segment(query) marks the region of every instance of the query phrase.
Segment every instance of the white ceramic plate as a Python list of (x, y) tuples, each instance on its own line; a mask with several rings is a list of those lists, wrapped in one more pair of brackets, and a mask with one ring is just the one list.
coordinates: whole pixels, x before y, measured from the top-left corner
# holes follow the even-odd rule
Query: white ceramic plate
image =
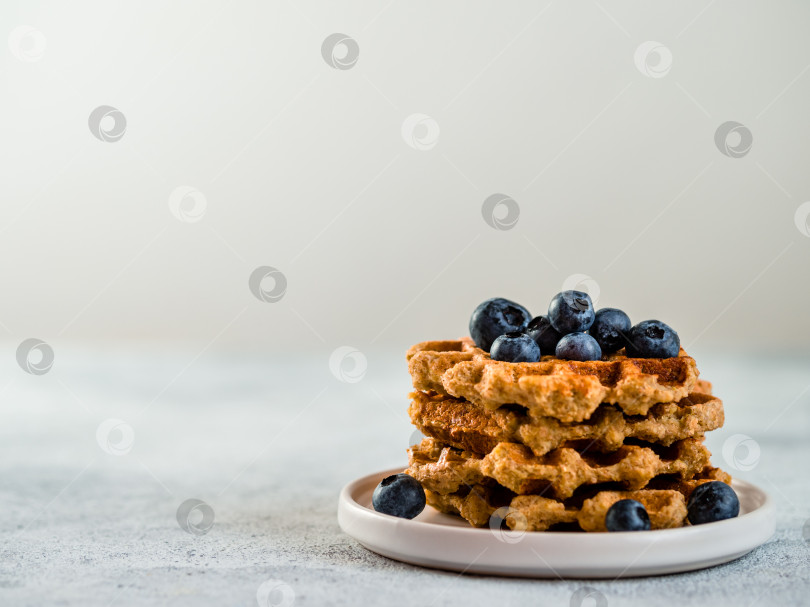
[(366, 476), (346, 485), (339, 496), (338, 519), (341, 529), (371, 551), (396, 560), (429, 567), (472, 573), (532, 577), (564, 577), (611, 578), (665, 574), (705, 568), (739, 558), (767, 541), (775, 531), (774, 503), (765, 492), (750, 483), (734, 480), (733, 486), (740, 500), (741, 510), (737, 518), (702, 525), (654, 531), (601, 533), (504, 531), (474, 528), (461, 518), (440, 513), (429, 506), (415, 519), (409, 520), (378, 513), (371, 506), (372, 491), (384, 477), (402, 471), (395, 469)]

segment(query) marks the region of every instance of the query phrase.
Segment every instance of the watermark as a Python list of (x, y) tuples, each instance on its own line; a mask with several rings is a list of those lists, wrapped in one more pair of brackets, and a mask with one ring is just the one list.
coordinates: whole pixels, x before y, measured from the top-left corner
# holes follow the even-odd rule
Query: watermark
[(608, 603), (607, 599), (604, 594), (592, 587), (585, 586), (576, 590), (572, 595), (569, 602), (569, 607), (581, 607), (585, 606), (585, 602), (589, 600), (588, 607), (607, 607)]
[(101, 449), (106, 453), (116, 456), (123, 456), (130, 452), (134, 443), (134, 430), (129, 424), (119, 419), (107, 419), (98, 426), (96, 433), (96, 440)]
[(296, 596), (294, 590), (286, 583), (277, 579), (271, 579), (262, 583), (259, 587), (256, 594), (257, 604), (261, 607), (289, 607), (294, 604)]
[(54, 352), (51, 346), (42, 340), (34, 338), (29, 338), (20, 343), (16, 351), (16, 357), (18, 364), (23, 371), (33, 375), (43, 375), (49, 372), (52, 367), (54, 360)]
[(737, 471), (749, 471), (754, 469), (757, 465), (759, 461), (761, 452), (759, 444), (750, 436), (743, 434), (734, 434), (726, 439), (723, 444), (722, 451), (722, 455), (728, 466)]
[(482, 215), (485, 222), (492, 228), (501, 231), (505, 231), (514, 228), (518, 221), (520, 214), (520, 208), (517, 202), (512, 198), (504, 194), (496, 193), (486, 198), (483, 203), (482, 208)]
[[(562, 288), (562, 292), (573, 290), (587, 293), (590, 297), (595, 309), (601, 293), (598, 282), (588, 275), (584, 274), (572, 274), (563, 281)], [(579, 303), (579, 300), (566, 301), (571, 307), (583, 310), (587, 308), (587, 302)]]
[(721, 153), (730, 158), (741, 158), (748, 154), (752, 146), (753, 138), (751, 131), (741, 123), (733, 121), (727, 121), (719, 126), (716, 131), (714, 137), (716, 146)]
[(367, 360), (364, 354), (355, 348), (350, 346), (341, 346), (334, 350), (330, 356), (329, 363), (330, 370), (334, 377), (345, 383), (356, 383), (362, 380), (366, 373), (367, 369)]
[(17, 60), (27, 63), (33, 63), (39, 61), (43, 56), (47, 48), (47, 40), (42, 32), (30, 26), (25, 25), (21, 25), (14, 28), (9, 35), (8, 42), (9, 49)]
[(103, 142), (117, 142), (123, 137), (126, 131), (126, 119), (123, 113), (119, 110), (111, 106), (106, 105), (102, 105), (93, 110), (90, 115), (88, 121), (89, 128), (94, 137)]
[(415, 113), (407, 117), (404, 121), (401, 128), (402, 139), (412, 148), (416, 150), (425, 151), (432, 149), (437, 144), (440, 132), (439, 125), (434, 119), (427, 115), (419, 113)]
[(193, 187), (189, 186), (179, 186), (172, 191), (168, 200), (169, 209), (176, 219), (185, 223), (195, 223), (201, 220), (206, 213), (207, 205), (207, 201), (204, 195), (200, 191)]
[(215, 515), (212, 507), (204, 501), (192, 498), (188, 499), (181, 503), (176, 512), (176, 518), (179, 525), (183, 530), (193, 535), (198, 536), (205, 535), (210, 531), (214, 524)]
[(321, 53), (324, 60), (328, 65), (335, 69), (342, 70), (349, 70), (357, 63), (359, 56), (359, 45), (355, 40), (347, 35), (340, 33), (334, 33), (329, 36), (322, 42)]
[(672, 54), (669, 48), (659, 42), (653, 41), (646, 41), (638, 46), (634, 54), (634, 62), (637, 69), (644, 75), (650, 78), (662, 78), (668, 74), (672, 65)]
[(490, 530), (497, 539), (508, 544), (514, 544), (520, 542), (524, 537), (528, 529), (528, 519), (522, 512), (509, 506), (504, 506), (495, 510), (489, 518), (489, 526)]
[(810, 201), (801, 204), (797, 209), (794, 216), (794, 221), (797, 228), (802, 235), (810, 238)]
[(802, 535), (804, 540), (809, 544), (810, 544), (810, 519), (808, 519), (804, 524), (802, 531)]
[[(273, 267), (267, 266), (262, 266), (255, 269), (251, 274), (249, 278), (249, 287), (254, 296), (261, 301), (269, 303), (275, 303), (281, 300), (285, 295), (287, 288), (287, 280), (285, 275), (279, 270)], [(272, 285), (268, 287), (268, 282)]]

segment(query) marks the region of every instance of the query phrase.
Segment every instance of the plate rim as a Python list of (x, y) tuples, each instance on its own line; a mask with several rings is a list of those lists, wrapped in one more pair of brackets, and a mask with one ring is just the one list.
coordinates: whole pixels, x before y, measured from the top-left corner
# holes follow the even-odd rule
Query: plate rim
[[(344, 485), (339, 496), (339, 501), (344, 502), (351, 508), (368, 515), (396, 521), (405, 521), (409, 524), (413, 524), (428, 527), (436, 527), (437, 523), (402, 518), (378, 512), (364, 506), (356, 501), (352, 495), (358, 486), (369, 482), (373, 479), (403, 472), (403, 468), (392, 468), (358, 478)], [(758, 490), (764, 497), (763, 502), (754, 510), (733, 518), (711, 523), (712, 527), (734, 525), (736, 521), (757, 515), (764, 516), (774, 510), (773, 498), (765, 491), (752, 483), (739, 479), (732, 479), (732, 487), (737, 486)], [(633, 531), (617, 532), (596, 532), (583, 535), (582, 533), (567, 531), (520, 531), (514, 533), (522, 533), (533, 534), (533, 537), (577, 538), (582, 537), (594, 538), (599, 536), (613, 538), (626, 535), (638, 538), (638, 533)], [(703, 525), (687, 525), (680, 527), (645, 531), (644, 537), (648, 538), (676, 532), (686, 535), (686, 531), (701, 532)], [(454, 530), (467, 534), (472, 533), (489, 534), (492, 530), (471, 526), (462, 526), (438, 525), (445, 529)]]
[[(398, 467), (363, 476), (344, 485), (339, 494), (337, 518), (341, 530), (367, 549), (388, 558), (418, 566), (476, 574), (533, 578), (553, 577), (596, 579), (658, 575), (702, 569), (738, 559), (771, 539), (774, 535), (776, 522), (774, 499), (756, 484), (734, 478), (732, 485), (756, 493), (757, 503), (753, 510), (734, 518), (703, 525), (654, 530), (645, 532), (577, 533), (569, 531), (545, 531), (525, 532), (504, 530), (500, 534), (531, 537), (530, 549), (598, 550), (611, 548), (619, 537), (628, 549), (646, 548), (662, 543), (677, 549), (685, 544), (710, 542), (735, 535), (734, 527), (745, 526), (748, 542), (738, 543), (737, 549), (709, 551), (701, 558), (686, 555), (673, 558), (671, 562), (660, 561), (630, 565), (617, 575), (611, 565), (601, 566), (584, 560), (579, 571), (576, 565), (547, 564), (543, 567), (500, 566), (482, 563), (464, 568), (451, 552), (436, 558), (420, 556), (420, 552), (377, 541), (365, 533), (388, 531), (394, 534), (410, 529), (423, 537), (429, 530), (439, 527), (445, 541), (476, 542), (480, 540), (492, 548), (496, 539), (491, 530), (462, 524), (452, 525), (439, 522), (411, 520), (380, 513), (359, 503), (354, 497), (358, 490), (368, 490), (368, 486), (391, 474), (401, 473), (404, 468)], [(752, 526), (759, 533), (751, 533)]]

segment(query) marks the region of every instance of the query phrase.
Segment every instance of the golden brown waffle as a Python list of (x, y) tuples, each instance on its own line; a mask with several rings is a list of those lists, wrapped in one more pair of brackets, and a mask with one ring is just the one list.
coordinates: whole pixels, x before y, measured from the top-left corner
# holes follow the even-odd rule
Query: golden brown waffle
[(655, 479), (656, 487), (630, 491), (599, 490), (585, 499), (572, 499), (561, 501), (538, 495), (515, 495), (501, 487), (491, 484), (465, 486), (455, 493), (443, 494), (430, 490), (426, 490), (428, 504), (445, 513), (458, 514), (474, 526), (490, 526), (495, 529), (500, 529), (501, 519), (511, 530), (544, 531), (554, 526), (575, 524), (585, 531), (606, 531), (604, 520), (609, 507), (621, 499), (635, 499), (643, 504), (649, 516), (652, 530), (685, 526), (687, 512), (686, 501), (694, 488), (703, 483), (715, 480), (730, 483), (732, 478), (720, 469), (708, 467), (698, 475), (689, 481), (666, 478)]
[(611, 482), (620, 483), (625, 489), (636, 490), (644, 487), (654, 478), (660, 475), (676, 475), (682, 479), (690, 479), (709, 465), (711, 454), (699, 439), (684, 439), (668, 447), (626, 444), (610, 454), (590, 452), (581, 453), (572, 448), (558, 448), (540, 457), (536, 456), (524, 445), (507, 442), (498, 443), (493, 450), (484, 456), (468, 451), (462, 451), (442, 444), (431, 438), (425, 438), (420, 445), (414, 445), (408, 450), (409, 466), (406, 472), (418, 480), (424, 488), (442, 494), (454, 493), (461, 488), (493, 481), (518, 494), (541, 494), (558, 499), (570, 498), (580, 486)]
[(516, 404), (526, 407), (533, 416), (550, 416), (565, 422), (578, 422), (588, 419), (601, 403), (615, 404), (627, 415), (646, 415), (651, 407), (658, 403), (677, 402), (692, 392), (698, 379), (698, 371), (694, 360), (681, 349), (679, 357), (664, 359), (629, 358), (620, 353), (604, 357), (601, 361), (570, 361), (547, 356), (535, 363), (514, 363), (494, 361), (468, 338), (451, 341), (429, 341), (412, 346), (406, 354), (414, 388), (465, 399), (489, 409), (495, 409), (505, 404)]
[(552, 417), (533, 417), (514, 407), (504, 407), (491, 411), (463, 400), (441, 395), (432, 395), (422, 392), (413, 392), (409, 412), (412, 423), (424, 434), (455, 448), (485, 454), (493, 450), (498, 443), (507, 442), (521, 443), (527, 446), (539, 457), (561, 446), (587, 446), (591, 450), (607, 452), (619, 449), (627, 437), (669, 446), (679, 440), (702, 437), (705, 432), (721, 427), (724, 421), (723, 403), (718, 399), (708, 394), (693, 393), (677, 403), (660, 403), (653, 406), (645, 416), (626, 416), (614, 405), (601, 405), (585, 423), (564, 423)]
[(698, 379), (694, 387), (693, 392), (710, 395), (713, 394), (713, 386), (711, 382), (698, 378)]

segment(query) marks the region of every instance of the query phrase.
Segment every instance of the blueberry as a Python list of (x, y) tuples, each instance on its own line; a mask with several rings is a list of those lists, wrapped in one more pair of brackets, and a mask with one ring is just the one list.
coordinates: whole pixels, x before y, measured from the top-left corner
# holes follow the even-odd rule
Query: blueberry
[(687, 503), (688, 519), (690, 523), (694, 525), (712, 522), (736, 517), (739, 513), (740, 506), (738, 497), (733, 489), (726, 483), (719, 481), (711, 481), (700, 485), (693, 491)]
[(558, 358), (579, 361), (585, 361), (600, 360), (602, 356), (601, 348), (596, 340), (590, 335), (583, 333), (572, 333), (562, 337), (557, 345), (555, 353)]
[(625, 334), (631, 329), (631, 322), (627, 314), (620, 310), (615, 308), (602, 308), (595, 313), (595, 319), (589, 330), (589, 334), (593, 336), (599, 344), (604, 353), (612, 353), (626, 346), (626, 339)]
[(372, 496), (372, 505), (377, 512), (408, 519), (412, 519), (422, 512), (426, 504), (426, 495), (419, 481), (404, 473), (400, 473), (384, 478), (375, 489)]
[(607, 512), (605, 518), (605, 525), (608, 531), (638, 531), (649, 530), (651, 526), (650, 520), (647, 512), (643, 504), (636, 500), (630, 499), (623, 499), (614, 503)]
[(541, 350), (537, 343), (527, 334), (519, 332), (513, 332), (499, 336), (493, 343), (490, 351), (490, 355), (493, 360), (509, 362), (536, 362), (540, 360), (541, 354)]
[(520, 331), (524, 329), (531, 318), (530, 314), (526, 308), (512, 301), (502, 298), (491, 298), (480, 304), (474, 311), (470, 319), (469, 326), (470, 334), (477, 346), (488, 353), (496, 338), (509, 332)]
[(531, 320), (526, 329), (526, 333), (535, 340), (543, 354), (549, 354), (553, 355), (556, 349), (556, 346), (561, 337), (560, 333), (555, 330), (551, 325), (547, 316), (538, 316)]
[(669, 326), (659, 320), (648, 320), (639, 323), (631, 328), (627, 335), (626, 354), (631, 357), (648, 358), (669, 358), (678, 356), (680, 348), (680, 342), (678, 334)]
[(557, 294), (550, 303), (548, 311), (548, 318), (553, 328), (563, 335), (576, 332), (583, 332), (589, 329), (594, 320), (594, 309), (591, 299), (587, 293), (573, 290), (568, 290)]

